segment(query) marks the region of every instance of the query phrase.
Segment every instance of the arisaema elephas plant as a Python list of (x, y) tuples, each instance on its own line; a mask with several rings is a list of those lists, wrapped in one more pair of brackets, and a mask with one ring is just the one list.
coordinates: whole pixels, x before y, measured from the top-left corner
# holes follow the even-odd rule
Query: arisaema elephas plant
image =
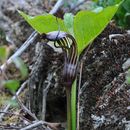
[(20, 11), (19, 12), (25, 19), (37, 32), (41, 34), (42, 38), (46, 39), (50, 41), (54, 41), (54, 45), (61, 48), (64, 54), (64, 62), (63, 75), (63, 79), (64, 83), (63, 84), (66, 89), (67, 101), (67, 130), (76, 130), (76, 79), (78, 59), (83, 50), (100, 34), (110, 21), (116, 12), (119, 6), (119, 5), (120, 4), (108, 7), (101, 10), (86, 11), (82, 11), (78, 12), (74, 17), (72, 14), (68, 13), (64, 15), (64, 19), (57, 18), (54, 16), (50, 14), (46, 14), (40, 15), (34, 17), (27, 15), (24, 13)]

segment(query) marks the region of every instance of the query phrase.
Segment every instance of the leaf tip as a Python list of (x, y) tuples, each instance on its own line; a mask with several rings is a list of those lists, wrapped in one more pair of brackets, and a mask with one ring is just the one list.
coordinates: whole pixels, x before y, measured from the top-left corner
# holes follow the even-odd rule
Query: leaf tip
[(23, 12), (21, 10), (17, 9), (17, 12), (21, 15), (23, 15)]

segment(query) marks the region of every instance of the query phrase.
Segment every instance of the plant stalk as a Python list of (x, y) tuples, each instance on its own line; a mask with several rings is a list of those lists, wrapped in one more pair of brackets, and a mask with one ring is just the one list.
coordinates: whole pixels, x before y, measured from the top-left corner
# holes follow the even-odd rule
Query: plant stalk
[(67, 105), (67, 130), (72, 130), (72, 125), (71, 122), (72, 124), (71, 113), (71, 87), (66, 87), (66, 91)]

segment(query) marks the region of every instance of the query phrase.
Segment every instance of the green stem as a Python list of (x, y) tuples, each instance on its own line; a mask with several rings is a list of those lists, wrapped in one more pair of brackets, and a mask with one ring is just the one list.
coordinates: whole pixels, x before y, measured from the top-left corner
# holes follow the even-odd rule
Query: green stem
[(72, 130), (76, 130), (76, 80), (75, 80), (72, 86), (71, 91), (71, 117), (72, 119), (71, 118), (72, 122)]
[(66, 88), (66, 92), (67, 100), (67, 130), (72, 130), (72, 129), (71, 122), (72, 124), (71, 119), (71, 88)]

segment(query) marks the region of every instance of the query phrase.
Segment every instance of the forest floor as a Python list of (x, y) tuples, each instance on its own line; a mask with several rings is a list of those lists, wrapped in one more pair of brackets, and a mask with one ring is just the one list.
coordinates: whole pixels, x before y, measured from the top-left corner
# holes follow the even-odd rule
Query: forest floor
[[(96, 38), (88, 49), (84, 50), (84, 54), (87, 50), (83, 66), (82, 80), (81, 81), (79, 100), (79, 118), (80, 130), (130, 130), (130, 84), (129, 86), (126, 79), (129, 75), (130, 57), (130, 31), (122, 29), (116, 26), (115, 22), (111, 22), (101, 34)], [(47, 45), (41, 45), (44, 47), (37, 53), (37, 48), (36, 44), (40, 44), (35, 42), (23, 53), (22, 53), (21, 57), (27, 65), (29, 70), (29, 76), (25, 80), (21, 81), (21, 84), (25, 83), (27, 79), (31, 77), (33, 73), (32, 72), (36, 66), (37, 60), (38, 60), (37, 56), (42, 53), (41, 50), (43, 51), (45, 63), (43, 65), (44, 69), (42, 70), (44, 74), (40, 75), (44, 77), (44, 83), (46, 87), (48, 84), (49, 76), (54, 72), (54, 77), (50, 81), (50, 85), (46, 101), (46, 111), (45, 120), (48, 122), (43, 122), (44, 128), (38, 128), (36, 129), (57, 130), (64, 130), (66, 127), (66, 101), (65, 90), (61, 84), (61, 71), (63, 59), (63, 55)], [(0, 45), (5, 45), (11, 48), (10, 56), (23, 44), (33, 31), (33, 29), (24, 21), (22, 17), (18, 14), (17, 9), (24, 10), (22, 11), (26, 12), (31, 15), (35, 15), (40, 14), (44, 12), (48, 12), (54, 7), (55, 1), (53, 0), (49, 2), (47, 1), (37, 0), (35, 1), (29, 0), (25, 2), (24, 0), (18, 0), (10, 1), (0, 0)], [(0, 88), (0, 130), (11, 129), (20, 129), (32, 123), (32, 119), (28, 113), (23, 110), (17, 103), (11, 102), (12, 94), (10, 91), (4, 88)], [(5, 71), (6, 76), (9, 79), (19, 79), (20, 77), (19, 71), (15, 68), (14, 64), (10, 64)], [(28, 96), (29, 92), (28, 85), (25, 85), (25, 87), (22, 91), (19, 96), (19, 100), (28, 106)], [(65, 7), (59, 10), (57, 14), (59, 17), (63, 17), (63, 13), (71, 9)], [(78, 7), (74, 13), (78, 10), (83, 9), (85, 5)], [(10, 104), (11, 104), (8, 110), (4, 112), (5, 108)], [(82, 60), (82, 55), (79, 59)]]

